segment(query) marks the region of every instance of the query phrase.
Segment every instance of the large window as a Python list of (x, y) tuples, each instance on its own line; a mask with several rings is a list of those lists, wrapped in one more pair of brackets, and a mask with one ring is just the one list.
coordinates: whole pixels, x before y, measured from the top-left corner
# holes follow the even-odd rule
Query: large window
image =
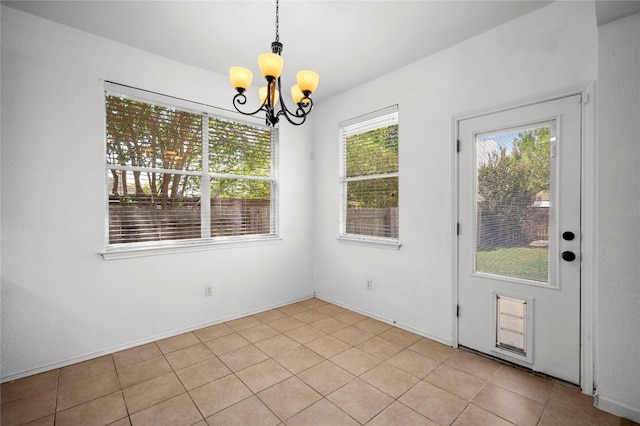
[(340, 124), (340, 172), (341, 194), (340, 237), (345, 239), (397, 243), (399, 238), (398, 181), (398, 150), (399, 146), (398, 127), (398, 107), (394, 106)]
[(106, 161), (108, 210), (105, 252), (199, 246), (204, 244), (273, 238), (277, 236), (277, 130), (260, 125), (238, 121), (222, 116), (210, 107), (110, 84), (106, 86)]

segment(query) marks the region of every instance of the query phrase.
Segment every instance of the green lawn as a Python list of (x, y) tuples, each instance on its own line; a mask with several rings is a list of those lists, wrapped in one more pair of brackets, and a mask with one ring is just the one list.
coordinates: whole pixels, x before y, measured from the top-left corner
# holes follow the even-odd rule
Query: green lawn
[(541, 282), (548, 282), (548, 248), (544, 247), (516, 247), (514, 248), (501, 248), (490, 250), (479, 250), (477, 253), (476, 266), (477, 272), (509, 277), (524, 279)]

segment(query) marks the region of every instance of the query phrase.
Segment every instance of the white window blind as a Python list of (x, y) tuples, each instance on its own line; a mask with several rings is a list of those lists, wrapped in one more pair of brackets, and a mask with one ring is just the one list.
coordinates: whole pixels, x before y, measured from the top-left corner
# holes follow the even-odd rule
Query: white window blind
[[(107, 222), (106, 251), (123, 248), (206, 242), (277, 236), (277, 130), (264, 126), (216, 116), (214, 111), (201, 112), (206, 106), (176, 99), (177, 106), (170, 106), (173, 98), (141, 92), (141, 97), (131, 96), (132, 88), (125, 88), (126, 95), (119, 93), (111, 83), (105, 93), (106, 122)], [(149, 96), (159, 102), (148, 101)]]
[(340, 233), (341, 237), (380, 241), (397, 242), (399, 237), (398, 208), (398, 180), (399, 176), (398, 153), (399, 144), (398, 129), (398, 109), (397, 105), (340, 123), (340, 180), (341, 188)]

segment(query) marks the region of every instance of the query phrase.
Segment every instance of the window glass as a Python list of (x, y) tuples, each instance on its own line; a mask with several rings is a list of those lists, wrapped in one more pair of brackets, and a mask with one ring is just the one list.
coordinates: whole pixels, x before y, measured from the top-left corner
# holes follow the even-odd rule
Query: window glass
[(551, 200), (550, 145), (553, 132), (550, 125), (476, 135), (476, 258), (476, 273), (549, 283), (549, 237)]
[(201, 170), (202, 162), (202, 116), (181, 110), (117, 96), (108, 95), (106, 99), (107, 153), (107, 163), (125, 166), (165, 169), (192, 170)]
[(269, 128), (264, 128), (220, 118), (210, 118), (209, 123), (210, 141), (209, 150), (209, 168), (212, 173), (259, 176), (271, 176), (271, 132)]
[[(275, 212), (277, 186), (275, 169), (277, 148), (277, 129), (215, 116), (207, 112), (201, 113), (170, 106), (172, 98), (167, 97), (156, 103), (107, 91), (106, 96), (106, 158), (108, 210), (106, 248), (130, 247), (142, 244), (153, 245), (189, 240), (200, 243), (204, 241), (222, 241), (231, 237), (277, 236)], [(203, 122), (207, 128), (203, 132)]]
[(399, 209), (398, 191), (399, 153), (398, 116), (397, 105), (378, 112), (341, 124), (340, 129), (341, 161), (341, 174), (340, 178), (342, 194), (340, 229), (341, 236), (364, 239), (397, 241), (399, 237)]

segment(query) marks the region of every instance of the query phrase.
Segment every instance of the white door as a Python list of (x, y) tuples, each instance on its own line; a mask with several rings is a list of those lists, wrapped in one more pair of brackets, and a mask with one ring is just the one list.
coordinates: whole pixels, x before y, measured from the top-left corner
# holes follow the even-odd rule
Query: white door
[(530, 368), (576, 384), (580, 382), (580, 226), (581, 94), (558, 99), (465, 119), (458, 122), (459, 149), (458, 158), (458, 343), (462, 345)]

